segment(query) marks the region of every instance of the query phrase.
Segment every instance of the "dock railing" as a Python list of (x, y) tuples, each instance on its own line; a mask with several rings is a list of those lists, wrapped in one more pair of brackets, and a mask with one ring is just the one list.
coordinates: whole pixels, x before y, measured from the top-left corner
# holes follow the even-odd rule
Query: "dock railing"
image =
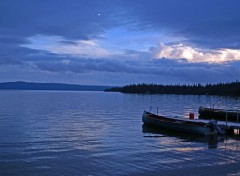
[[(240, 120), (239, 122), (240, 118), (239, 120), (240, 112), (238, 108), (236, 111), (236, 113), (237, 117), (235, 118), (237, 118), (236, 121), (238, 124), (240, 122)], [(226, 116), (225, 114), (226, 119), (225, 117), (226, 123), (227, 126), (228, 118), (228, 111), (226, 111)]]
[(226, 112), (226, 126), (227, 128), (228, 116), (228, 112)]
[(237, 109), (237, 122), (239, 122), (239, 109)]

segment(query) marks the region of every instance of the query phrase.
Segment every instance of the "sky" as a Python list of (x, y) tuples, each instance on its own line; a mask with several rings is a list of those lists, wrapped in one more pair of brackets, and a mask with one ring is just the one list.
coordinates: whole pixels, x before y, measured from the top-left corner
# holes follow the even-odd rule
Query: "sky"
[(10, 82), (15, 81), (63, 83), (89, 85), (102, 85), (121, 86), (129, 84), (145, 83), (164, 84), (186, 84), (232, 82), (240, 79), (240, 0), (234, 0), (104, 0), (0, 0), (0, 82)]

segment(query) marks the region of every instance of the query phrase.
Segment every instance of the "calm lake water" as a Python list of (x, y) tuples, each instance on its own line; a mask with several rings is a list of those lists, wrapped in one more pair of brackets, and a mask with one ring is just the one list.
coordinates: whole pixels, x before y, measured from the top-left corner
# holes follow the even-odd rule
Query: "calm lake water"
[[(240, 139), (236, 136), (222, 136), (204, 137), (153, 129), (142, 125), (141, 117), (144, 109), (149, 110), (152, 106), (152, 112), (156, 112), (158, 107), (159, 114), (174, 116), (183, 116), (187, 118), (189, 112), (194, 112), (196, 117), (199, 105), (208, 106), (212, 106), (222, 108), (240, 108), (240, 99), (212, 96), (158, 95), (137, 95), (116, 93), (92, 92), (36, 91), (0, 91), (0, 175), (19, 175), (23, 176), (48, 175), (105, 175), (146, 175), (156, 173), (160, 175), (176, 169), (192, 169), (207, 166), (227, 166), (233, 164), (240, 166)], [(240, 167), (237, 171), (230, 168), (228, 172), (234, 175), (240, 174)]]

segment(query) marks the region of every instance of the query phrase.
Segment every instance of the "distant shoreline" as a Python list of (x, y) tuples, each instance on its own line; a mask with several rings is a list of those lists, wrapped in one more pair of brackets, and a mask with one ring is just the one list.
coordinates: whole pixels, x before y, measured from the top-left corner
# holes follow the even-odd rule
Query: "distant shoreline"
[(211, 84), (203, 85), (199, 84), (189, 85), (167, 85), (147, 84), (136, 84), (128, 85), (121, 87), (115, 87), (108, 89), (104, 90), (107, 92), (119, 92), (123, 93), (140, 94), (169, 94), (190, 95), (210, 95), (229, 96), (240, 97), (240, 82), (236, 81), (237, 82), (227, 83)]
[(100, 86), (82, 85), (71, 84), (53, 83), (40, 83), (24, 82), (21, 81), (17, 82), (6, 82), (0, 83), (0, 90), (37, 90), (62, 91), (103, 91), (107, 89), (111, 88), (111, 86)]

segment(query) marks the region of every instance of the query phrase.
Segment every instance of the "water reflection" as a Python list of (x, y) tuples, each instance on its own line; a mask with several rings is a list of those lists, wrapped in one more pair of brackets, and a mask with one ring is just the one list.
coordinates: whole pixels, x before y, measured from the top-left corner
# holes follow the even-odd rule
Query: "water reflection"
[[(195, 142), (207, 144), (209, 150), (210, 149), (214, 149), (218, 147), (218, 143), (224, 142), (224, 137), (217, 135), (213, 135), (203, 136), (195, 134), (191, 134), (177, 131), (162, 129), (146, 125), (143, 124), (142, 127), (142, 131), (144, 135), (144, 137), (153, 137), (157, 138), (162, 137), (176, 137), (179, 141), (184, 142)], [(185, 149), (180, 149), (181, 151), (188, 150), (194, 150), (193, 148), (189, 149), (183, 148)]]
[[(194, 112), (196, 117), (199, 105), (208, 106), (216, 102), (223, 108), (227, 105), (234, 107), (240, 105), (240, 101), (236, 102), (231, 99), (205, 96), (159, 95), (138, 95), (114, 93), (94, 92), (14, 91), (0, 92), (0, 175), (22, 175), (26, 176), (41, 175), (149, 175), (167, 175), (160, 172), (181, 169), (190, 169), (208, 166), (226, 166), (240, 163), (240, 139), (231, 137), (211, 136), (207, 137), (171, 131), (151, 128), (143, 126), (141, 119), (142, 111), (150, 106), (159, 106), (158, 113), (163, 115), (188, 117), (189, 112)], [(153, 112), (156, 112), (157, 108), (153, 108)], [(214, 148), (209, 151), (208, 148)], [(157, 168), (158, 172), (154, 173)]]

